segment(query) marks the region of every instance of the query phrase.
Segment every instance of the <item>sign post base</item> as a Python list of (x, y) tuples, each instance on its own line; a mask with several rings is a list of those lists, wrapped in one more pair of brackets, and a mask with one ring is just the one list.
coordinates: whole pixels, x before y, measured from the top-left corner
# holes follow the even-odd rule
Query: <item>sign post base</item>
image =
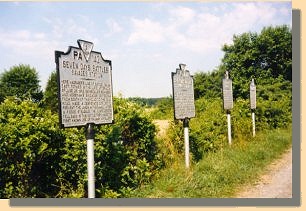
[(255, 114), (253, 110), (252, 114), (252, 118), (253, 132), (253, 137), (255, 137)]

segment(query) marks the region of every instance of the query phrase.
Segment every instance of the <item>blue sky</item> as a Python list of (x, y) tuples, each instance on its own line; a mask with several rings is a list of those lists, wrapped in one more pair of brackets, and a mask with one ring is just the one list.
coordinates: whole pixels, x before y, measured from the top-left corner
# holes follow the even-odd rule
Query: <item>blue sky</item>
[(168, 96), (172, 93), (171, 82), (171, 73), (178, 67), (179, 63), (185, 63), (192, 75), (200, 71), (211, 71), (219, 66), (223, 55), (221, 48), (225, 43), (230, 44), (234, 34), (238, 35), (245, 32), (260, 32), (263, 27), (285, 24), (291, 26), (292, 16), (292, 7), (291, 2), (243, 2), (161, 2), (152, 3), (138, 2), (39, 2), (0, 2), (0, 73), (15, 65), (22, 64), (28, 64), (38, 71), (42, 88), (44, 89), (48, 78), (55, 67), (54, 50), (67, 51), (69, 46), (77, 46), (77, 40), (81, 39), (94, 42), (93, 50), (101, 52), (104, 58), (112, 61), (113, 75), (113, 87), (114, 95), (121, 94), (125, 97), (135, 96), (144, 97), (157, 97)]

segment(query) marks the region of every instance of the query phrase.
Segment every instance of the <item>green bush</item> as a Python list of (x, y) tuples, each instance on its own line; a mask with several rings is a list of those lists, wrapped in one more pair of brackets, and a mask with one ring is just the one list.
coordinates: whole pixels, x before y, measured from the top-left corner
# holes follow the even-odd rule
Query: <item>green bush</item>
[(51, 112), (40, 109), (36, 104), (30, 101), (19, 101), (7, 99), (0, 105), (0, 196), (1, 198), (22, 197), (45, 197), (54, 195), (57, 191), (57, 177), (56, 172), (60, 170), (61, 155), (63, 154), (64, 142), (62, 141), (64, 136), (62, 132), (58, 130), (57, 123), (57, 117), (51, 114)]
[[(191, 119), (189, 128), (190, 132), (189, 136), (190, 144), (190, 152), (192, 153), (194, 161), (199, 161), (203, 156), (205, 152), (212, 151), (216, 151), (226, 144), (228, 139), (227, 134), (227, 120), (226, 113), (222, 107), (222, 99), (214, 98), (209, 99), (205, 98), (196, 99), (196, 117)], [(256, 131), (261, 131), (279, 128), (286, 128), (292, 123), (291, 104), (291, 90), (287, 88), (290, 86), (287, 82), (279, 82), (275, 81), (272, 85), (258, 86), (257, 108), (255, 111), (255, 117)], [(237, 142), (248, 139), (252, 136), (252, 120), (249, 100), (239, 98), (234, 101), (234, 106), (231, 112), (231, 123), (232, 141)], [(168, 130), (168, 137), (172, 142), (176, 152), (184, 155), (184, 137), (182, 121), (173, 121)], [(165, 158), (169, 160), (172, 160), (173, 155), (170, 152)], [(263, 87), (266, 89), (262, 92)]]
[[(231, 123), (232, 137), (233, 139), (237, 138), (238, 139), (241, 137), (247, 137), (252, 135), (252, 119), (251, 115), (252, 111), (251, 112), (249, 100), (246, 100), (239, 98), (234, 102), (234, 106), (231, 112)], [(257, 130), (259, 129), (258, 125), (257, 127), (256, 126)]]
[(255, 112), (258, 121), (259, 127), (263, 129), (284, 128), (288, 126), (292, 123), (292, 83), (283, 79), (281, 76), (275, 79), (271, 79), (269, 83), (265, 84), (259, 84), (257, 90), (257, 96), (258, 94), (257, 101), (257, 108)]
[[(227, 127), (226, 116), (222, 108), (222, 101), (219, 99), (208, 99), (202, 98), (196, 101), (196, 117), (190, 120), (189, 129), (190, 151), (193, 155), (193, 159), (197, 161), (201, 159), (204, 153), (204, 152), (217, 150), (219, 148), (226, 138), (227, 132)], [(173, 121), (168, 130), (168, 137), (172, 142), (176, 150), (175, 151), (179, 153), (184, 153), (184, 137), (183, 126), (182, 121)], [(169, 154), (169, 159), (172, 155)]]
[(127, 189), (136, 187), (144, 183), (149, 181), (155, 170), (159, 168), (161, 164), (155, 140), (156, 129), (154, 125), (140, 106), (127, 100), (115, 98), (115, 122), (113, 125), (105, 126), (101, 126), (96, 137), (96, 168), (97, 170), (96, 177), (101, 179), (96, 181), (101, 185), (102, 195), (108, 193), (106, 187), (119, 194), (118, 196), (124, 196)]
[(155, 105), (151, 107), (150, 112), (150, 114), (151, 118), (156, 119), (161, 119), (166, 120), (164, 119), (169, 119), (173, 118), (173, 101), (172, 97), (163, 97), (165, 98), (160, 98), (157, 100), (156, 101)]
[(33, 68), (28, 65), (20, 64), (21, 65), (14, 66), (0, 74), (0, 102), (3, 102), (4, 99), (9, 96), (13, 96), (22, 99), (30, 99), (38, 103), (43, 98), (43, 94), (40, 87), (39, 82), (39, 78), (38, 73), (35, 68)]
[(227, 127), (226, 116), (223, 110), (222, 105), (222, 101), (219, 99), (208, 99), (202, 98), (196, 101), (196, 118), (192, 119), (190, 123), (190, 143), (191, 151), (196, 161), (197, 160), (201, 159), (204, 153), (208, 151), (214, 151), (220, 148), (223, 142), (225, 141), (227, 133)]
[[(84, 129), (71, 128), (60, 130), (58, 124), (58, 117), (47, 110), (40, 108), (37, 104), (30, 101), (23, 101), (12, 99), (6, 99), (0, 106), (0, 157), (0, 198), (23, 197), (86, 197), (87, 183), (86, 143)], [(155, 140), (155, 127), (140, 106), (123, 99), (115, 99), (114, 104), (115, 124), (96, 127), (95, 148), (95, 172), (97, 197), (123, 197), (135, 188), (149, 181), (151, 177), (161, 165)]]

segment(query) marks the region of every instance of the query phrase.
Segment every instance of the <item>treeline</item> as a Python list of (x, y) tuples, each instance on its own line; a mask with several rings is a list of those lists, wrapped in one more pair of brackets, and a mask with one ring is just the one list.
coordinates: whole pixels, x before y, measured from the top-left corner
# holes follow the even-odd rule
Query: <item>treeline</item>
[[(197, 72), (194, 76), (194, 92), (196, 100), (196, 117), (190, 120), (190, 144), (191, 150), (194, 160), (198, 160), (202, 158), (207, 151), (214, 151), (220, 149), (227, 141), (227, 122), (222, 100), (222, 80), (226, 71), (228, 71), (233, 82), (233, 88), (234, 106), (231, 112), (232, 135), (234, 143), (238, 143), (245, 139), (252, 140), (252, 125), (250, 104), (249, 97), (250, 92), (249, 88), (252, 77), (255, 81), (256, 85), (257, 107), (255, 111), (256, 125), (256, 130), (259, 131), (290, 127), (292, 120), (292, 41), (291, 29), (287, 26), (279, 26), (275, 27), (266, 27), (259, 33), (245, 33), (233, 36), (233, 44), (223, 46), (224, 56), (219, 67), (212, 71), (208, 72)], [(175, 148), (164, 153), (170, 157), (174, 157), (173, 151), (183, 154), (183, 138), (182, 123), (174, 120), (168, 133), (168, 136)]]
[(207, 73), (201, 72), (194, 75), (195, 83), (195, 97), (199, 98), (203, 97), (207, 98), (216, 97), (221, 97), (221, 84), (225, 71), (229, 71), (230, 77), (233, 81), (233, 91), (234, 99), (240, 98), (245, 99), (249, 99), (249, 85), (252, 78), (254, 78), (258, 91), (257, 96), (265, 98), (267, 101), (268, 97), (265, 93), (272, 91), (271, 88), (276, 83), (283, 83), (281, 90), (287, 90), (291, 89), (292, 77), (292, 38), (291, 29), (287, 26), (281, 26), (277, 27), (268, 27), (263, 29), (259, 34), (250, 32), (239, 35), (235, 35), (233, 38), (233, 44), (223, 46), (224, 56), (220, 65), (217, 69)]
[[(39, 86), (39, 78), (35, 69), (27, 65), (18, 65), (0, 74), (0, 158), (0, 198), (23, 197), (86, 197), (87, 184), (86, 173), (86, 142), (83, 129), (72, 128), (63, 130), (59, 129), (56, 72), (51, 73), (44, 93)], [(255, 79), (257, 91), (256, 130), (268, 130), (274, 128), (285, 128), (291, 125), (292, 89), (292, 58), (291, 29), (287, 26), (265, 27), (260, 33), (246, 33), (233, 36), (233, 44), (223, 46), (224, 56), (219, 67), (209, 72), (197, 72), (194, 76), (194, 86), (196, 102), (196, 117), (190, 120), (190, 144), (193, 162), (200, 161), (207, 151), (216, 151), (226, 143), (227, 135), (226, 119), (222, 105), (222, 97), (221, 84), (225, 71), (229, 71), (230, 77), (233, 81), (234, 107), (232, 111), (232, 121), (233, 145), (247, 138), (251, 139), (251, 116), (249, 102), (249, 86), (251, 78)], [(114, 97), (114, 104), (115, 124), (97, 127), (95, 146), (95, 159), (96, 197), (126, 197), (136, 188), (149, 182), (152, 176), (156, 174), (160, 168), (171, 164), (183, 154), (183, 134), (181, 122), (173, 120), (173, 101), (170, 97), (148, 99), (138, 98), (125, 99)], [(166, 119), (171, 120), (170, 127), (164, 140), (158, 140), (155, 135), (157, 131), (151, 119)]]

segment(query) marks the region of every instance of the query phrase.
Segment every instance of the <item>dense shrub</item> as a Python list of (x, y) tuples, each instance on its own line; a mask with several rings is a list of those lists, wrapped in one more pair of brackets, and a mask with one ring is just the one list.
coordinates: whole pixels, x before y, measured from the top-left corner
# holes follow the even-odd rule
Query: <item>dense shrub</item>
[[(0, 198), (21, 197), (86, 197), (87, 183), (86, 144), (84, 129), (71, 128), (61, 130), (58, 126), (58, 117), (49, 111), (39, 107), (36, 103), (29, 101), (20, 101), (13, 99), (6, 99), (0, 106)], [(155, 142), (155, 127), (144, 113), (140, 106), (122, 99), (115, 99), (114, 107), (115, 113), (115, 124), (96, 127), (95, 148), (95, 172), (97, 197), (118, 197), (123, 196), (134, 188), (149, 181), (155, 170), (160, 166), (160, 162)]]
[(190, 140), (191, 152), (193, 153), (196, 160), (199, 160), (202, 156), (204, 152), (217, 150), (221, 145), (224, 141), (226, 137), (227, 125), (226, 120), (226, 116), (222, 108), (222, 103), (221, 99), (207, 99), (203, 98), (196, 101), (196, 118), (192, 119), (190, 123)]
[[(226, 113), (222, 107), (222, 99), (215, 98), (209, 99), (205, 98), (196, 99), (196, 117), (191, 119), (189, 128), (190, 132), (190, 151), (192, 154), (195, 161), (200, 160), (206, 151), (216, 151), (225, 144), (227, 144), (227, 120)], [(256, 131), (268, 130), (278, 128), (285, 128), (291, 125), (292, 119), (291, 107), (292, 103), (291, 94), (291, 90), (287, 88), (290, 86), (287, 82), (277, 82), (277, 79), (272, 85), (258, 86), (257, 107), (255, 111), (255, 117)], [(231, 125), (232, 139), (233, 143), (247, 138), (251, 138), (252, 134), (252, 120), (249, 100), (239, 98), (234, 101), (234, 106), (231, 112)], [(168, 133), (168, 137), (172, 142), (176, 152), (184, 154), (184, 140), (183, 125), (181, 121), (174, 121), (170, 126)], [(167, 158), (170, 160), (173, 155), (169, 154)]]
[(39, 78), (38, 73), (35, 68), (33, 68), (28, 65), (19, 64), (21, 65), (14, 66), (0, 74), (0, 102), (3, 102), (4, 99), (9, 96), (13, 96), (22, 99), (30, 99), (37, 102), (41, 100), (43, 96), (43, 92), (41, 90), (39, 83)]
[[(196, 101), (196, 117), (190, 120), (189, 129), (190, 151), (192, 154), (195, 161), (200, 160), (205, 152), (218, 149), (226, 138), (227, 132), (227, 126), (225, 113), (223, 112), (221, 99), (208, 99), (202, 98)], [(184, 154), (184, 137), (183, 126), (182, 121), (173, 121), (168, 130), (168, 136), (171, 140), (175, 149), (175, 152), (179, 153)], [(169, 154), (167, 158), (169, 158), (173, 155)]]
[[(104, 126), (100, 127), (96, 139), (96, 152), (97, 156), (96, 160), (97, 178), (102, 178), (101, 180), (96, 182), (101, 184), (102, 196), (104, 191), (110, 191), (106, 189), (106, 186), (119, 196), (124, 196), (125, 192), (130, 189), (138, 186), (149, 181), (155, 170), (160, 167), (161, 161), (158, 155), (158, 151), (155, 140), (155, 134), (156, 130), (155, 126), (147, 116), (140, 106), (127, 100), (121, 99), (115, 99), (115, 125)], [(98, 172), (102, 173), (100, 177)], [(99, 169), (104, 169), (100, 171)]]
[(51, 112), (42, 110), (34, 103), (30, 101), (21, 101), (6, 99), (0, 106), (0, 194), (1, 198), (20, 197), (43, 197), (55, 195), (57, 191), (56, 185), (57, 173), (60, 169), (60, 160), (63, 153), (64, 144), (63, 140), (64, 136), (57, 126), (57, 117), (51, 114)]

